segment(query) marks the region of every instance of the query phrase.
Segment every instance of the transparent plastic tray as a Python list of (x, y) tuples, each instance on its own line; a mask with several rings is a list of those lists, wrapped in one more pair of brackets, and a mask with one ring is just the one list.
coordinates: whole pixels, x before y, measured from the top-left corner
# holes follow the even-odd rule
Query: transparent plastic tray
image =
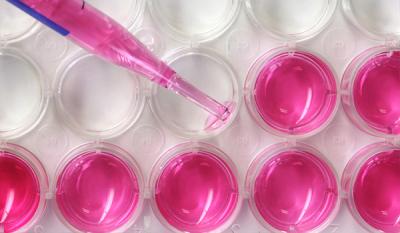
[[(207, 128), (208, 115), (202, 109), (132, 73), (102, 61), (21, 13), (4, 1), (0, 1), (0, 178), (8, 190), (19, 189), (36, 193), (35, 198), (27, 199), (15, 210), (0, 210), (4, 218), (16, 218), (12, 224), (4, 225), (0, 222), (0, 232), (67, 233), (72, 232), (135, 232), (140, 233), (179, 232), (264, 233), (269, 232), (400, 232), (400, 158), (400, 0), (348, 0), (128, 0), (88, 0), (129, 29), (152, 51), (174, 68), (186, 79), (219, 101), (233, 103), (235, 111), (226, 125)], [(20, 168), (10, 177), (1, 164)], [(0, 194), (0, 198), (13, 206), (13, 200)]]

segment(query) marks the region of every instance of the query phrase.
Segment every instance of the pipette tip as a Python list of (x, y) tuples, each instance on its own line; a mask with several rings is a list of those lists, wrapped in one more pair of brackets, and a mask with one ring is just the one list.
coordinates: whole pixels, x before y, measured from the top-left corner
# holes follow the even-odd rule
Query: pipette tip
[(207, 120), (205, 124), (205, 130), (209, 131), (217, 129), (226, 124), (229, 120), (234, 112), (234, 111), (236, 107), (236, 103), (232, 102), (226, 102), (225, 104), (224, 102), (224, 107), (221, 112), (221, 113), (218, 117), (213, 115), (210, 115)]

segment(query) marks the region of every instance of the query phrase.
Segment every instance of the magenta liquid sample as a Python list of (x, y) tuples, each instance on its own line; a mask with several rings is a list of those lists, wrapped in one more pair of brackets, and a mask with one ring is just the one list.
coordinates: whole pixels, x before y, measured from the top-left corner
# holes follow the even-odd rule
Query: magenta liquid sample
[(88, 232), (109, 232), (118, 229), (128, 222), (136, 210), (139, 198), (139, 186), (137, 177), (132, 169), (122, 160), (113, 154), (106, 152), (86, 152), (81, 154), (69, 162), (58, 177), (56, 197), (57, 204), (60, 212), (66, 221), (73, 227), (81, 231)]
[(394, 52), (383, 52), (374, 56), (364, 63), (357, 73), (354, 82), (353, 90), (354, 104), (358, 113), (365, 122), (372, 128), (380, 132), (391, 134), (400, 134), (400, 52), (399, 50)]
[(4, 228), (4, 232), (14, 232), (18, 230), (30, 221), (31, 221), (38, 208), (40, 200), (40, 186), (38, 178), (33, 169), (24, 161), (12, 153), (8, 152), (2, 152), (0, 155), (0, 226)]
[(261, 216), (269, 225), (278, 230), (290, 232), (294, 230), (297, 232), (306, 232), (317, 228), (326, 222), (337, 206), (338, 198), (338, 188), (335, 175), (327, 164), (309, 152), (297, 151), (285, 151), (273, 157), (264, 164), (255, 180), (253, 194), (254, 201), (255, 205)]
[(279, 132), (296, 135), (306, 134), (318, 128), (327, 121), (335, 109), (337, 96), (337, 90), (335, 78), (329, 66), (316, 56), (306, 52), (297, 51), (295, 52), (284, 52), (275, 56), (264, 64), (257, 78), (254, 88), (254, 95), (257, 112), (268, 126)]
[(196, 233), (212, 231), (224, 224), (232, 215), (238, 203), (238, 185), (235, 177), (231, 170), (225, 162), (213, 154), (205, 151), (182, 153), (168, 162), (158, 179), (156, 183), (155, 192), (155, 200), (160, 213), (167, 222), (174, 228), (184, 232)]
[(376, 229), (389, 233), (396, 233), (400, 232), (400, 150), (391, 150), (389, 151), (381, 152), (368, 159), (361, 167), (354, 183), (353, 192), (353, 197), (356, 209), (364, 221)]

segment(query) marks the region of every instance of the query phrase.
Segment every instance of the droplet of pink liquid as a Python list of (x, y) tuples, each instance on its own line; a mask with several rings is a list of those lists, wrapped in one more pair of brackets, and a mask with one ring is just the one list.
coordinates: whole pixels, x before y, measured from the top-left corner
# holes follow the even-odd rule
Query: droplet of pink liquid
[(163, 217), (172, 227), (181, 231), (194, 233), (201, 232), (208, 232), (216, 229), (223, 225), (232, 215), (238, 203), (238, 185), (235, 177), (233, 173), (226, 163), (215, 155), (205, 151), (198, 151), (194, 152), (188, 152), (178, 155), (167, 163), (157, 181), (155, 189), (155, 200), (160, 213)]
[(1, 152), (0, 157), (0, 225), (4, 228), (4, 232), (14, 232), (18, 230), (26, 224), (31, 221), (38, 208), (40, 199), (40, 187), (38, 178), (34, 171), (27, 162), (24, 161), (14, 154), (9, 152)]
[(224, 105), (226, 107), (223, 111), (225, 112), (224, 120), (219, 119), (216, 117), (212, 115), (210, 115), (207, 119), (205, 126), (205, 130), (208, 131), (212, 131), (217, 129), (223, 126), (227, 123), (234, 112), (236, 107), (237, 107), (235, 103), (233, 102), (225, 102)]
[(284, 52), (275, 56), (266, 62), (258, 76), (254, 88), (254, 96), (257, 110), (259, 114), (268, 126), (277, 131), (288, 134), (297, 135), (305, 134), (317, 129), (321, 126), (329, 119), (335, 108), (337, 96), (337, 88), (335, 78), (329, 66), (319, 58), (307, 52), (295, 51), (297, 52)]
[(255, 180), (253, 197), (255, 205), (261, 216), (270, 226), (281, 231), (290, 232), (294, 231), (299, 232), (307, 232), (316, 228), (324, 224), (331, 215), (337, 205), (338, 199), (338, 188), (335, 175), (326, 163), (312, 154), (307, 152), (299, 151), (286, 151), (275, 156), (266, 162), (263, 166)]
[(353, 196), (355, 205), (358, 212), (365, 222), (374, 228), (387, 233), (396, 233), (400, 232), (400, 150), (392, 150), (390, 151), (382, 152), (375, 155), (365, 162), (360, 169), (355, 181), (353, 189)]
[(61, 214), (68, 223), (75, 228), (81, 231), (88, 232), (110, 232), (118, 229), (128, 222), (136, 210), (139, 198), (139, 186), (137, 177), (133, 170), (120, 158), (108, 152), (86, 152), (79, 155), (68, 163), (58, 177), (56, 197), (57, 204)]
[(354, 82), (353, 92), (355, 108), (363, 120), (372, 128), (380, 132), (391, 134), (400, 134), (400, 52), (399, 50), (394, 52), (383, 52), (374, 56), (364, 63), (357, 73)]

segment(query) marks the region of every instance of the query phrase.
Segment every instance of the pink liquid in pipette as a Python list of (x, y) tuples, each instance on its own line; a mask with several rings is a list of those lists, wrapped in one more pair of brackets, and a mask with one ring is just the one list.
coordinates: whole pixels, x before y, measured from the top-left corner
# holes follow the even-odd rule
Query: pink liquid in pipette
[(271, 127), (276, 130), (281, 132), (295, 135), (304, 134), (314, 130), (321, 126), (328, 120), (335, 108), (336, 102), (336, 84), (334, 76), (331, 70), (322, 60), (311, 54), (299, 51), (297, 52), (287, 52), (277, 55), (270, 60), (266, 62), (258, 76), (255, 86), (254, 96), (258, 112), (264, 121)]
[(321, 160), (315, 156), (307, 152), (297, 151), (287, 151), (279, 154), (268, 161), (262, 168), (255, 181), (254, 188), (254, 199), (256, 207), (264, 220), (271, 226), (276, 229), (287, 232), (306, 232), (315, 229), (325, 222), (334, 210), (338, 200), (338, 189), (335, 175), (327, 165)]
[(0, 225), (4, 230), (4, 232), (15, 232), (26, 224), (31, 221), (37, 210), (40, 199), (40, 187), (38, 179), (32, 168), (25, 162), (12, 153), (6, 152), (1, 152), (0, 157)]
[(400, 51), (394, 52), (383, 52), (369, 59), (360, 69), (356, 75), (353, 91), (354, 103), (357, 111), (361, 117), (369, 126), (378, 131), (390, 134), (400, 134)]
[(109, 232), (119, 228), (129, 221), (136, 209), (139, 198), (139, 188), (137, 178), (133, 171), (127, 164), (117, 157), (109, 153), (103, 152), (88, 152), (78, 156), (68, 163), (58, 178), (57, 184), (56, 201), (61, 214), (68, 223), (78, 230), (85, 232)]
[(379, 153), (372, 157), (361, 167), (354, 183), (353, 196), (355, 205), (358, 212), (365, 222), (376, 229), (380, 230), (387, 233), (396, 233), (400, 232), (400, 150), (393, 150)]
[(189, 152), (182, 154), (168, 162), (157, 181), (155, 192), (155, 200), (158, 208), (161, 214), (169, 224), (180, 231), (193, 233), (208, 232), (216, 229), (222, 225), (230, 218), (236, 207), (238, 202), (238, 186), (234, 175), (225, 162), (209, 152), (200, 151), (198, 152)]
[(91, 52), (115, 64), (126, 68), (140, 74), (163, 87), (167, 88), (193, 102), (204, 109), (223, 122), (227, 120), (231, 113), (229, 109), (184, 80), (170, 67), (151, 53), (148, 49), (127, 30), (111, 18), (96, 9), (89, 4), (82, 0), (70, 0), (66, 1), (54, 0), (20, 0), (25, 4), (69, 32), (68, 37), (77, 44)]

